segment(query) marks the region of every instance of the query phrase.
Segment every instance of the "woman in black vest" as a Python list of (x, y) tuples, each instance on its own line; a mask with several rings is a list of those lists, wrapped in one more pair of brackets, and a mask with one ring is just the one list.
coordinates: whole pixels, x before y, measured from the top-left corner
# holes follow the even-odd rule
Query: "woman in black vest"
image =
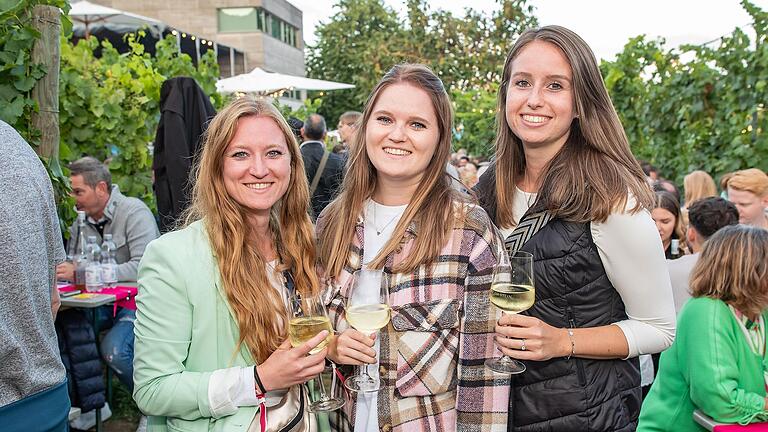
[(550, 26), (524, 32), (507, 56), (499, 92), (495, 162), (475, 188), (481, 203), (502, 231), (508, 250), (523, 250), (534, 254), (536, 304), (523, 315), (503, 315), (497, 326), (497, 344), (506, 355), (525, 361), (528, 370), (514, 378), (510, 394), (509, 431), (634, 431), (641, 402), (638, 355), (662, 351), (673, 342), (675, 315), (670, 284), (660, 239), (648, 209), (653, 207), (653, 197), (640, 167), (632, 155), (622, 127), (605, 88), (593, 52), (578, 35), (562, 27)]

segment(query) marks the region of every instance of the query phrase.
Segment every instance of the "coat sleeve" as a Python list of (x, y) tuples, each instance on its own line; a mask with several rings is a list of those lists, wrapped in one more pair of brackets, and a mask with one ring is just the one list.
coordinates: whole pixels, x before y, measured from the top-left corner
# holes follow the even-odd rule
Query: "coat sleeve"
[(691, 399), (694, 404), (715, 420), (720, 422), (745, 424), (766, 419), (765, 398), (758, 394), (745, 390), (739, 381), (740, 373), (736, 354), (740, 349), (741, 338), (734, 337), (732, 327), (724, 324), (728, 319), (732, 319), (730, 311), (717, 301), (701, 301), (690, 305), (681, 317), (678, 335), (683, 345), (681, 353), (686, 353)]
[(186, 370), (185, 363), (191, 342), (193, 311), (187, 296), (183, 270), (186, 266), (177, 259), (179, 254), (171, 244), (161, 239), (149, 245), (139, 268), (137, 306), (137, 316), (135, 324), (134, 389), (133, 396), (140, 410), (147, 415), (174, 417), (189, 420), (212, 416), (208, 395), (209, 379), (213, 372), (192, 372)]
[(494, 270), (498, 264), (503, 264), (504, 250), (499, 235), (488, 219), (487, 228), (482, 236), (478, 234), (470, 253), (463, 300), (463, 315), (460, 321), (460, 335), (457, 395), (456, 394), (457, 428), (462, 431), (506, 431), (510, 379), (505, 376), (495, 374), (483, 364), (487, 359), (501, 356), (494, 342), (494, 331), (497, 318), (496, 308), (491, 308), (489, 293)]

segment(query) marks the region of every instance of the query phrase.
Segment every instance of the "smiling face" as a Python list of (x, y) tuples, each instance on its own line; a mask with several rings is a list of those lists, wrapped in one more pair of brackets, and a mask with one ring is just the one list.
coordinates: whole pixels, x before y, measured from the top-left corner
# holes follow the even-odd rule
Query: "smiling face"
[(235, 133), (225, 152), (222, 173), (224, 183), (227, 193), (238, 203), (258, 216), (268, 216), (273, 205), (283, 197), (289, 185), (291, 176), (291, 158), (285, 137), (275, 121), (267, 117), (248, 116), (239, 119)]
[(514, 134), (522, 141), (524, 146), (530, 148), (553, 147), (554, 152), (563, 146), (567, 139), (572, 122), (576, 115), (574, 101), (572, 70), (568, 61), (560, 49), (549, 42), (534, 40), (526, 45), (512, 62), (507, 90), (505, 112), (507, 123)]
[(365, 140), (368, 157), (377, 171), (378, 189), (383, 181), (389, 186), (414, 188), (418, 185), (434, 154), (440, 137), (437, 116), (430, 97), (424, 90), (406, 83), (398, 83), (387, 87), (379, 94), (366, 126)]

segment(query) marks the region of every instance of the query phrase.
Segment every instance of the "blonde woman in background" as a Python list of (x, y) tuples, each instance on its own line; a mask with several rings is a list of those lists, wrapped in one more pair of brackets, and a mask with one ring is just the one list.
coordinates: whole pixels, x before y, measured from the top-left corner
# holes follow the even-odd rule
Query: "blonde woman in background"
[(134, 399), (141, 411), (149, 416), (148, 431), (261, 431), (259, 411), (280, 404), (288, 389), (322, 372), (327, 349), (313, 355), (306, 355), (328, 335), (325, 330), (304, 345), (293, 349), (286, 338), (288, 284), (283, 274), (291, 274), (299, 293), (318, 292), (319, 286), (315, 269), (315, 245), (312, 225), (308, 215), (309, 195), (299, 148), (287, 123), (273, 105), (244, 97), (231, 103), (214, 118), (207, 130), (185, 228), (166, 234), (149, 245), (140, 264), (135, 335)]
[(699, 199), (717, 196), (717, 188), (714, 181), (710, 175), (704, 171), (700, 170), (696, 170), (685, 176), (683, 184), (684, 190), (684, 202), (681, 211), (683, 230), (688, 226), (688, 207), (694, 202)]

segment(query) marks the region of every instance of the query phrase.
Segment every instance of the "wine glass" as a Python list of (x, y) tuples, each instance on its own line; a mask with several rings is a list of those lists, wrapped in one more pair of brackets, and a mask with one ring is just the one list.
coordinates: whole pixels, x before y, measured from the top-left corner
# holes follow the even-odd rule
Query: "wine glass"
[[(388, 324), (390, 320), (390, 308), (388, 304), (388, 288), (382, 270), (363, 269), (355, 272), (348, 294), (345, 307), (345, 314), (347, 322), (355, 329), (367, 335), (374, 333)], [(354, 392), (369, 393), (377, 392), (383, 385), (383, 381), (370, 376), (368, 372), (368, 364), (360, 366), (361, 371), (347, 379), (344, 384), (347, 389)]]
[[(491, 286), (490, 299), (491, 303), (506, 314), (514, 314), (522, 312), (528, 309), (534, 304), (535, 296), (533, 269), (533, 255), (523, 251), (519, 251), (510, 254), (510, 269), (498, 268), (494, 275)], [(527, 370), (524, 364), (504, 354), (500, 359), (488, 359), (484, 364), (495, 372), (502, 374), (518, 374)]]
[[(297, 347), (302, 345), (324, 330), (328, 331), (328, 336), (314, 348), (309, 353), (316, 354), (326, 347), (333, 336), (333, 331), (321, 294), (301, 294), (297, 292), (290, 296), (289, 301), (291, 316), (289, 323), (289, 338), (292, 346)], [(309, 406), (309, 412), (321, 412), (337, 410), (344, 405), (344, 399), (327, 396), (323, 382), (322, 374), (317, 376), (318, 381), (319, 395), (318, 400), (311, 402)]]

